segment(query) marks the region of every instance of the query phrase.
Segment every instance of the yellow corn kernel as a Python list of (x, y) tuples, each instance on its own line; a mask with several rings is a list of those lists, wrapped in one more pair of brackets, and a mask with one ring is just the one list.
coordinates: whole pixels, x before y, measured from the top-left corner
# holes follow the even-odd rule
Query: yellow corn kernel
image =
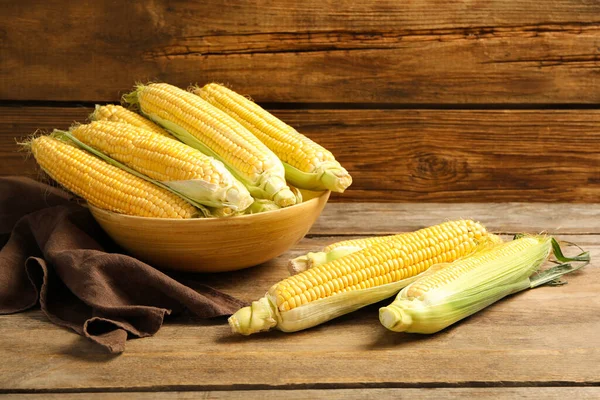
[[(341, 241), (328, 245), (319, 252), (311, 252), (288, 261), (288, 269), (292, 275), (302, 272), (306, 270), (342, 257), (370, 246), (390, 241), (395, 241), (399, 243), (407, 243), (412, 234), (410, 233), (401, 233), (401, 234), (381, 236)], [(440, 250), (445, 248), (449, 248), (450, 245), (443, 242), (437, 242), (430, 237), (426, 237), (422, 231), (413, 232), (420, 238), (424, 240), (430, 240), (433, 247), (424, 249), (425, 254), (420, 255), (421, 259), (435, 257), (432, 252), (432, 248), (436, 250), (440, 257), (446, 257)], [(469, 231), (466, 226), (461, 226), (460, 228), (464, 240), (470, 235), (474, 237), (477, 230)], [(453, 239), (453, 246), (459, 246), (459, 236), (457, 231), (457, 235)], [(501, 242), (500, 237), (491, 235), (489, 239)], [(439, 227), (435, 226), (430, 228), (437, 231)], [(445, 235), (441, 231), (440, 235)], [(450, 257), (454, 257), (451, 252)]]
[(142, 113), (168, 130), (185, 143), (219, 159), (243, 182), (254, 197), (273, 200), (280, 206), (288, 206), (296, 203), (296, 198), (286, 184), (284, 166), (275, 154), (250, 132), (229, 116), (197, 96), (171, 85), (159, 83), (138, 87), (136, 91), (126, 96), (127, 101), (138, 104)]
[(290, 183), (300, 188), (312, 190), (320, 190), (327, 189), (339, 192), (343, 192), (352, 182), (351, 176), (336, 160), (332, 153), (271, 114), (247, 98), (221, 85), (214, 83), (210, 83), (201, 88), (195, 88), (194, 93), (229, 115), (251, 132), (279, 157), (286, 167), (286, 177)]
[(90, 116), (90, 121), (108, 121), (126, 123), (137, 127), (146, 129), (158, 134), (172, 138), (172, 137), (169, 133), (153, 122), (136, 113), (118, 105), (109, 104), (104, 106), (96, 105), (95, 110)]
[(124, 214), (148, 217), (171, 218), (191, 218), (197, 215), (197, 211), (192, 205), (175, 195), (104, 161), (70, 144), (48, 136), (41, 136), (32, 140), (30, 144), (32, 153), (40, 166), (50, 177), (68, 190), (83, 198), (93, 205), (106, 210)]
[(89, 124), (77, 125), (69, 132), (77, 139), (116, 160), (155, 180), (164, 181), (199, 179), (217, 185), (232, 178), (226, 170), (227, 177), (222, 175), (224, 168), (217, 168), (213, 163), (213, 159), (205, 155), (199, 151), (173, 139), (159, 135), (153, 132), (124, 123), (107, 121), (96, 121)]

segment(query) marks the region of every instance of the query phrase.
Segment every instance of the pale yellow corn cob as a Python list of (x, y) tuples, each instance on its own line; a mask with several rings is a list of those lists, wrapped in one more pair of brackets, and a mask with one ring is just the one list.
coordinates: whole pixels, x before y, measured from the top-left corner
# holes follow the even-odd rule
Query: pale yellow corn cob
[(390, 296), (415, 279), (421, 273), (434, 264), (451, 262), (472, 253), (481, 247), (496, 243), (498, 239), (490, 240), (490, 236), (481, 224), (468, 220), (460, 220), (448, 222), (403, 235), (401, 240), (379, 243), (287, 278), (271, 287), (265, 297), (240, 310), (229, 319), (230, 325), (235, 332), (248, 334), (275, 327), (284, 331), (294, 331), (310, 327)]
[(249, 99), (221, 85), (214, 83), (210, 83), (201, 88), (196, 87), (193, 92), (214, 106), (222, 110), (241, 124), (271, 149), (281, 160), (286, 168), (286, 178), (292, 184), (300, 188), (312, 190), (322, 190), (326, 189), (342, 193), (352, 182), (351, 176), (336, 160), (332, 153), (271, 114)]
[[(553, 246), (551, 237), (537, 236), (517, 239), (443, 266), (437, 266), (433, 268), (416, 281), (402, 290), (391, 305), (380, 308), (380, 322), (389, 329), (397, 332), (434, 333), (482, 309), (508, 295), (543, 283), (572, 270), (570, 265), (563, 265), (557, 276), (549, 270), (549, 277), (531, 280), (529, 279), (539, 268), (549, 255)], [(589, 255), (584, 253), (577, 258), (569, 260), (589, 262)]]
[(195, 95), (171, 85), (159, 84), (140, 85), (135, 92), (125, 96), (126, 101), (139, 106), (142, 113), (169, 131), (181, 141), (219, 159), (243, 182), (254, 197), (274, 200), (280, 207), (295, 204), (296, 198), (286, 184), (284, 167), (276, 155), (251, 133), (236, 121), (221, 111)]
[(68, 190), (83, 198), (96, 207), (119, 213), (138, 216), (166, 218), (191, 218), (197, 216), (197, 211), (192, 205), (175, 195), (104, 161), (70, 144), (48, 136), (41, 136), (30, 141), (31, 150), (40, 167), (53, 179)]
[(119, 105), (108, 104), (103, 106), (97, 105), (95, 106), (95, 110), (89, 117), (91, 121), (109, 121), (126, 123), (137, 127), (146, 129), (158, 134), (172, 138), (172, 135), (153, 122), (136, 113), (125, 108)]

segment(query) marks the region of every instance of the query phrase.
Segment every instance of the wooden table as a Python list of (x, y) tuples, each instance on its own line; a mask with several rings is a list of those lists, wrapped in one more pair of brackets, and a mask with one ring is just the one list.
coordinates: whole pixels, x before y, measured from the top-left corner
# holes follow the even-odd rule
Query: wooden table
[(378, 324), (377, 304), (305, 332), (290, 334), (275, 332), (244, 338), (231, 335), (224, 319), (202, 321), (190, 316), (171, 317), (155, 337), (129, 341), (124, 355), (112, 356), (80, 337), (49, 323), (39, 311), (0, 317), (0, 392), (18, 398), (101, 398), (128, 397), (285, 398), (426, 398), (477, 396), (491, 398), (600, 398), (600, 273), (596, 264), (600, 250), (600, 78), (600, 2), (585, 0), (520, 0), (490, 1), (366, 0), (359, 1), (283, 0), (275, 2), (158, 0), (139, 2), (45, 0), (22, 0), (2, 3), (3, 24), (0, 28), (0, 175), (39, 176), (32, 156), (27, 161), (15, 143), (36, 132), (67, 128), (75, 121), (84, 122), (96, 103), (114, 103), (138, 81), (164, 81), (183, 87), (215, 81), (228, 84), (333, 152), (355, 179), (350, 190), (333, 196), (331, 203), (308, 236), (289, 252), (265, 265), (233, 274), (196, 277), (247, 301), (261, 296), (271, 284), (286, 276), (286, 259), (344, 238), (408, 231), (456, 217), (478, 218), (494, 231), (504, 233), (547, 231), (592, 251), (593, 264), (570, 277), (568, 286), (540, 288), (514, 296), (433, 337), (390, 333)]
[(158, 399), (183, 398), (227, 399), (243, 397), (248, 399), (301, 398), (407, 398), (416, 399), (457, 398), (476, 395), (487, 398), (600, 398), (600, 272), (596, 261), (600, 256), (600, 205), (532, 203), (478, 204), (444, 204), (330, 203), (307, 237), (284, 255), (263, 265), (235, 273), (197, 278), (240, 298), (251, 300), (262, 296), (270, 285), (287, 275), (286, 259), (345, 238), (413, 230), (453, 218), (468, 217), (480, 220), (492, 231), (504, 234), (547, 231), (563, 240), (576, 243), (591, 252), (593, 263), (583, 270), (567, 277), (568, 285), (557, 287), (542, 287), (512, 296), (436, 335), (426, 336), (388, 332), (378, 323), (377, 304), (309, 330), (292, 334), (272, 332), (246, 337), (232, 336), (224, 318), (205, 321), (189, 316), (171, 317), (154, 337), (129, 341), (123, 355), (110, 355), (85, 339), (52, 324), (37, 310), (14, 315), (0, 316), (0, 393), (8, 393), (8, 398), (99, 399), (125, 397)]

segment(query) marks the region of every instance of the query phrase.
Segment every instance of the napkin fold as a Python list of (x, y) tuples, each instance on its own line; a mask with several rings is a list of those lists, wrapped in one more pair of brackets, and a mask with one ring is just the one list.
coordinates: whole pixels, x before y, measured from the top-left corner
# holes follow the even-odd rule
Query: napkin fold
[(188, 310), (202, 318), (208, 318), (232, 314), (245, 303), (206, 285), (195, 285), (193, 290), (168, 275), (126, 254), (106, 235), (86, 208), (74, 202), (66, 192), (24, 177), (0, 177), (0, 314), (17, 313), (39, 305), (44, 314), (54, 323), (69, 328), (99, 344), (112, 353), (123, 352), (127, 338), (152, 336), (160, 329), (166, 315)]

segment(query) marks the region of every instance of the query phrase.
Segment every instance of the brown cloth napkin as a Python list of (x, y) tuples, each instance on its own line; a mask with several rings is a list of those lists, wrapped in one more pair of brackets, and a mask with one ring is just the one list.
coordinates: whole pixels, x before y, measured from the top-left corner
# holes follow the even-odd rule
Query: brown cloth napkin
[(39, 303), (46, 316), (56, 324), (67, 327), (101, 345), (113, 353), (123, 352), (127, 338), (152, 336), (161, 327), (165, 315), (188, 310), (202, 318), (230, 315), (245, 303), (204, 285), (191, 289), (145, 263), (123, 254), (97, 224), (87, 209), (71, 201), (68, 193), (24, 177), (0, 177), (0, 314), (16, 313), (33, 307)]

